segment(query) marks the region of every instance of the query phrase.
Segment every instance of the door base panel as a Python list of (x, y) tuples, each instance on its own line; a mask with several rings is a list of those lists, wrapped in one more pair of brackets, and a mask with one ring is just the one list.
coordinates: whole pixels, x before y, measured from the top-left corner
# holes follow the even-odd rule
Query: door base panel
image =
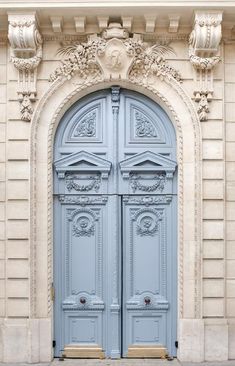
[(71, 346), (65, 346), (64, 349), (62, 356), (66, 358), (87, 358), (104, 359), (105, 357), (105, 355), (102, 349), (102, 348), (94, 346), (95, 347), (91, 347)]
[(128, 348), (127, 358), (166, 358), (168, 354), (167, 349), (163, 346), (159, 345), (161, 346), (132, 346)]

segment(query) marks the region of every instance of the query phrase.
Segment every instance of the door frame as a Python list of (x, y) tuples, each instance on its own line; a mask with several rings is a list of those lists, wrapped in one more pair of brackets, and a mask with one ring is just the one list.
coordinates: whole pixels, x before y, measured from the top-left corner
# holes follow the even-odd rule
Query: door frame
[[(177, 138), (177, 159), (179, 164), (178, 187), (178, 267), (178, 337), (179, 341), (178, 357), (182, 359), (187, 358), (188, 344), (198, 346), (203, 350), (203, 339), (202, 334), (204, 325), (201, 319), (201, 232), (201, 138), (200, 123), (193, 102), (181, 85), (172, 78), (159, 81), (151, 85), (144, 84), (143, 80), (133, 81), (123, 77), (116, 83), (124, 88), (140, 92), (162, 106), (170, 118), (175, 127)], [(95, 80), (87, 85), (77, 82), (75, 77), (70, 80), (62, 79), (52, 84), (37, 105), (31, 123), (31, 170), (30, 199), (32, 203), (31, 208), (31, 257), (31, 300), (30, 309), (32, 318), (39, 321), (47, 329), (48, 345), (52, 344), (53, 336), (52, 328), (53, 318), (51, 291), (51, 286), (53, 282), (52, 209), (52, 178), (53, 144), (55, 132), (60, 120), (67, 109), (76, 101), (92, 92), (113, 86), (113, 82)], [(188, 336), (187, 330), (189, 325), (193, 326), (197, 325), (194, 335)], [(49, 359), (51, 358), (53, 347), (49, 346), (46, 351)], [(191, 266), (186, 265), (185, 256), (191, 260)]]

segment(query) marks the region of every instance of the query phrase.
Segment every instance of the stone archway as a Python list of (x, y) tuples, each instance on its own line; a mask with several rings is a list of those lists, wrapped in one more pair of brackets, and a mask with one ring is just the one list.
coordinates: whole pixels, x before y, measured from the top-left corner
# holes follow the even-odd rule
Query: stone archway
[[(37, 319), (47, 319), (48, 332), (51, 332), (52, 318), (52, 301), (50, 295), (53, 280), (52, 257), (52, 234), (53, 230), (52, 213), (52, 176), (53, 144), (55, 132), (60, 120), (64, 113), (73, 103), (89, 93), (116, 85), (144, 94), (162, 106), (169, 116), (175, 127), (177, 138), (177, 153), (179, 178), (178, 195), (178, 241), (179, 245), (178, 266), (178, 335), (180, 342), (178, 357), (182, 359), (186, 358), (188, 350), (194, 344), (200, 355), (203, 348), (203, 324), (201, 318), (201, 273), (200, 268), (201, 224), (201, 162), (200, 129), (198, 117), (191, 100), (180, 83), (180, 79), (178, 73), (166, 63), (164, 59), (157, 59), (151, 52), (140, 40), (134, 40), (121, 33), (120, 38), (114, 38), (110, 32), (107, 38), (96, 38), (82, 46), (78, 51), (84, 53), (83, 64), (78, 66), (76, 57), (67, 61), (66, 65), (59, 68), (52, 76), (52, 83), (43, 97), (39, 102), (32, 119), (31, 171), (31, 317)], [(142, 68), (144, 60), (139, 58), (139, 48), (152, 66), (146, 73)], [(187, 327), (193, 327), (195, 333), (187, 334)], [(115, 50), (114, 56), (121, 56), (112, 62), (110, 58)], [(48, 360), (50, 359), (52, 349), (48, 347)], [(125, 60), (120, 66), (120, 59)]]

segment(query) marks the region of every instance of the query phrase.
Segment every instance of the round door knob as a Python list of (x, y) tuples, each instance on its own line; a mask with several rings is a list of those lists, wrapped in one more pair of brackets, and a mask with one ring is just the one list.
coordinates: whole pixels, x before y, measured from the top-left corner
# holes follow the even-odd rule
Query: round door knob
[(80, 298), (80, 303), (83, 305), (87, 304), (86, 303), (86, 299), (83, 297)]
[(152, 300), (148, 297), (145, 297), (144, 299), (145, 305), (150, 305), (151, 301)]

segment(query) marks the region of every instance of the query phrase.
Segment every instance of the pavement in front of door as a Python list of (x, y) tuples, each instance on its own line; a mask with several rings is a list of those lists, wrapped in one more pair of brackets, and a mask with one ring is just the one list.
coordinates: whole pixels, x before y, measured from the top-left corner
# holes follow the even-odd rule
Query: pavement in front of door
[[(34, 364), (34, 366), (235, 366), (235, 360), (220, 362), (206, 362), (202, 363), (180, 362), (175, 359), (170, 361), (168, 360), (146, 359), (129, 359), (110, 360), (108, 359), (104, 360), (72, 359), (67, 359), (61, 362), (59, 359), (55, 359), (50, 363), (46, 363)], [(18, 364), (13, 363), (11, 364), (6, 364), (0, 363), (0, 366), (29, 366), (29, 364), (22, 364), (24, 363)]]

